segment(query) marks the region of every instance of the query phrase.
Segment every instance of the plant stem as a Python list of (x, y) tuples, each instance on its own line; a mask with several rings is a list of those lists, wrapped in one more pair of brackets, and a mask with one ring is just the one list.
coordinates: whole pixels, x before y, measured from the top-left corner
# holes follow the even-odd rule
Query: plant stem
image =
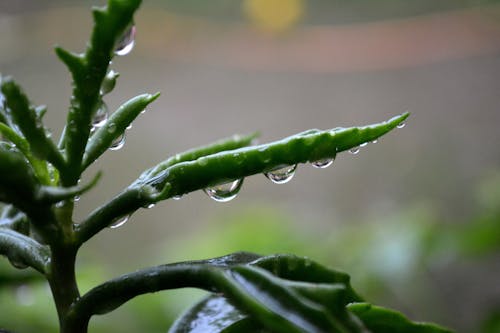
[(82, 332), (86, 332), (86, 328), (83, 330), (69, 330), (65, 329), (65, 321), (68, 310), (73, 302), (74, 302), (80, 297), (75, 275), (75, 264), (77, 249), (73, 246), (58, 245), (51, 248), (53, 254), (50, 266), (50, 274), (48, 275), (48, 279), (58, 314), (61, 333), (66, 333), (71, 332), (75, 333)]

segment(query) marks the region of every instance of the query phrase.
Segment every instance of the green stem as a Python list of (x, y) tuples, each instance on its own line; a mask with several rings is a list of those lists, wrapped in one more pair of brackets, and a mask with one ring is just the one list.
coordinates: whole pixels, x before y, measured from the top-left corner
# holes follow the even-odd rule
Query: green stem
[(86, 332), (86, 328), (82, 330), (75, 328), (71, 330), (66, 329), (66, 320), (68, 312), (71, 306), (80, 296), (76, 281), (75, 270), (75, 264), (77, 249), (73, 246), (57, 246), (52, 248), (52, 257), (48, 279), (56, 307), (59, 319), (61, 333), (73, 333)]

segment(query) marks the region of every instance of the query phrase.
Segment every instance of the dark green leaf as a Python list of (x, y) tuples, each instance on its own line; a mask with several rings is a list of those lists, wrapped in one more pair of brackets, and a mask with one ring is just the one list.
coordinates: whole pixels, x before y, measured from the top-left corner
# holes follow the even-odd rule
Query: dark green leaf
[(122, 135), (126, 129), (132, 122), (146, 107), (149, 104), (159, 97), (159, 93), (153, 95), (149, 94), (145, 94), (134, 97), (125, 103), (116, 111), (110, 116), (105, 125), (101, 127), (93, 134), (88, 143), (85, 150), (85, 154), (83, 160), (83, 167), (82, 171), (93, 162), (109, 148), (115, 139)]
[(348, 310), (355, 314), (358, 318), (359, 317), (369, 330), (373, 333), (451, 333), (451, 331), (434, 324), (412, 322), (402, 314), (396, 311), (373, 305), (366, 303), (354, 303), (347, 306)]
[(40, 159), (49, 161), (58, 168), (62, 168), (64, 164), (64, 160), (61, 154), (51, 139), (47, 131), (44, 127), (39, 116), (35, 110), (30, 104), (28, 99), (17, 84), (9, 78), (3, 78), (1, 85), (2, 91), (6, 98), (6, 104), (15, 123), (20, 129), (26, 139), (29, 143), (34, 156)]

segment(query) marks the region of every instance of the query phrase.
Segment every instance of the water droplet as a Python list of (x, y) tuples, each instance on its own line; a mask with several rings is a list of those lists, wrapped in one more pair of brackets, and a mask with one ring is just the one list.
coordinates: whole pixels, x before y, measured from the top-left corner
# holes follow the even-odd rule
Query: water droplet
[(94, 130), (97, 128), (104, 126), (107, 121), (109, 115), (109, 111), (107, 105), (103, 102), (102, 102), (92, 120), (92, 130)]
[(216, 201), (221, 202), (227, 202), (235, 198), (240, 190), (243, 183), (243, 179), (238, 179), (231, 182), (221, 184), (204, 189), (204, 192), (211, 198)]
[(206, 166), (208, 163), (208, 158), (204, 156), (205, 157), (201, 157), (197, 160), (199, 165), (202, 166)]
[(363, 147), (367, 146), (368, 142), (363, 142), (365, 143), (361, 143), (359, 147)]
[(182, 195), (176, 195), (171, 198), (174, 200), (180, 200), (182, 197)]
[(121, 135), (114, 140), (109, 148), (111, 150), (118, 150), (122, 148), (124, 146), (125, 142), (125, 133), (122, 133)]
[(371, 142), (374, 144), (378, 143), (378, 139), (375, 139)]
[(155, 203), (151, 203), (149, 204), (144, 208), (149, 209), (150, 209), (154, 207), (155, 207)]
[(118, 228), (122, 226), (129, 220), (130, 216), (131, 215), (126, 215), (119, 218), (118, 218), (109, 225), (109, 227), (113, 229)]
[(114, 88), (116, 84), (116, 81), (119, 75), (120, 74), (114, 71), (115, 70), (110, 70), (106, 75), (103, 80), (100, 91), (100, 94), (103, 95), (110, 93)]
[(293, 177), (294, 176), (297, 165), (295, 164), (291, 165), (272, 170), (268, 172), (264, 173), (266, 177), (276, 184), (283, 184), (289, 182)]
[(405, 127), (406, 123), (403, 121), (401, 122), (397, 125), (397, 129), (398, 127), (400, 129)]
[(334, 161), (334, 159), (332, 158), (326, 158), (328, 159), (324, 159), (316, 161), (315, 161), (311, 163), (313, 167), (318, 168), (326, 168), (330, 166)]
[(77, 195), (73, 198), (74, 202), (75, 202), (79, 201), (81, 197), (78, 195)]
[(349, 148), (349, 153), (353, 154), (354, 155), (359, 153), (360, 149), (360, 148), (361, 147), (357, 146), (355, 147), (354, 147), (350, 149)]
[(133, 48), (135, 43), (135, 39), (136, 29), (134, 25), (132, 25), (123, 35), (118, 42), (115, 48), (115, 54), (119, 56), (124, 56), (131, 52)]
[(114, 123), (110, 123), (109, 125), (108, 123), (107, 130), (110, 134), (111, 134), (115, 132), (116, 130), (116, 124)]
[(34, 304), (35, 300), (35, 298), (32, 289), (27, 285), (20, 285), (20, 286), (16, 288), (15, 294), (16, 300), (17, 298), (18, 303), (24, 306), (29, 306)]
[(129, 124), (126, 128), (126, 130), (128, 130), (132, 129), (133, 125), (131, 124)]

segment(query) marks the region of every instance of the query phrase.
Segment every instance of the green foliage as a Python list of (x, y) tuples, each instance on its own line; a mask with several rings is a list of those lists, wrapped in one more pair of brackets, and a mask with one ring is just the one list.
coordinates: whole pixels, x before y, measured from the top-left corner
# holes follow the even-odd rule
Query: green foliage
[[(133, 16), (140, 4), (140, 0), (110, 0), (107, 7), (93, 9), (94, 26), (90, 42), (85, 52), (78, 55), (57, 46), (56, 53), (69, 70), (73, 80), (73, 89), (65, 128), (57, 145), (41, 120), (46, 108), (33, 106), (17, 83), (7, 77), (0, 78), (0, 130), (3, 140), (0, 145), (0, 201), (4, 203), (0, 224), (0, 254), (6, 257), (16, 269), (30, 267), (48, 281), (57, 313), (61, 332), (86, 332), (91, 316), (109, 313), (136, 296), (169, 289), (194, 287), (214, 293), (192, 309), (173, 326), (172, 332), (200, 330), (218, 332), (238, 331), (287, 332), (447, 332), (436, 326), (414, 324), (400, 314), (364, 303), (351, 286), (349, 275), (326, 268), (308, 259), (287, 255), (262, 256), (240, 252), (217, 258), (157, 266), (121, 276), (103, 283), (81, 295), (75, 271), (75, 262), (79, 248), (88, 240), (105, 228), (129, 218), (136, 210), (154, 203), (197, 190), (216, 187), (206, 193), (223, 191), (223, 184), (237, 182), (229, 196), (218, 198), (227, 202), (239, 189), (243, 178), (260, 173), (267, 173), (274, 177), (283, 168), (292, 173), (298, 163), (317, 163), (326, 164), (340, 153), (376, 139), (402, 124), (409, 115), (403, 114), (381, 123), (368, 126), (307, 131), (268, 144), (252, 145), (255, 135), (236, 136), (171, 157), (147, 170), (115, 197), (98, 207), (78, 224), (73, 222), (74, 198), (89, 191), (99, 180), (100, 173), (87, 185), (78, 185), (83, 172), (122, 137), (130, 124), (159, 94), (141, 94), (124, 103), (102, 124), (96, 120), (105, 114), (104, 96), (115, 87), (118, 73), (108, 69), (115, 51), (129, 45), (134, 33)], [(212, 305), (221, 309), (220, 313), (214, 316)]]

